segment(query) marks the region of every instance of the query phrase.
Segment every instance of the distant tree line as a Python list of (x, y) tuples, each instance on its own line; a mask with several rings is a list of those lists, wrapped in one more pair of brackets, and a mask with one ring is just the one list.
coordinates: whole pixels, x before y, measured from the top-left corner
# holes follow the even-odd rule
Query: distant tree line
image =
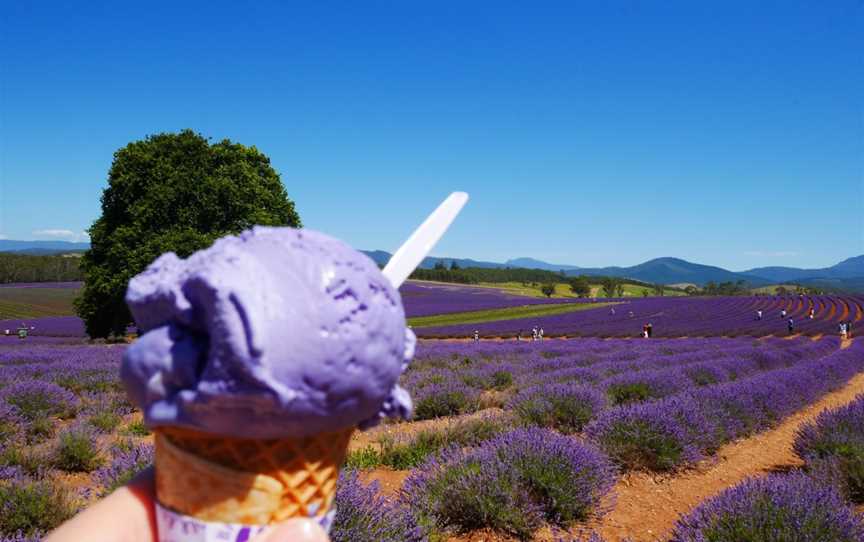
[(555, 272), (534, 269), (514, 268), (462, 268), (454, 261), (449, 267), (439, 261), (433, 269), (415, 269), (410, 278), (418, 280), (424, 280), (468, 284), (475, 284), (483, 282), (497, 283), (508, 282), (518, 282), (528, 284), (539, 284), (563, 282), (567, 282), (567, 277)]
[(538, 287), (543, 294), (549, 297), (555, 293), (555, 284), (564, 283), (568, 285), (572, 294), (578, 297), (590, 297), (592, 284), (600, 284), (602, 297), (624, 297), (624, 284), (631, 284), (650, 288), (657, 295), (662, 295), (668, 290), (681, 290), (662, 285), (654, 285), (630, 279), (599, 276), (571, 276), (564, 273), (537, 269), (515, 268), (482, 268), (472, 267), (462, 268), (454, 260), (449, 266), (439, 260), (432, 269), (417, 269), (411, 274), (411, 279), (466, 284), (517, 282), (524, 285)]
[(9, 253), (0, 253), (0, 283), (6, 284), (24, 282), (55, 282), (78, 281), (83, 280), (83, 274), (79, 266), (80, 257), (49, 255), (29, 255)]

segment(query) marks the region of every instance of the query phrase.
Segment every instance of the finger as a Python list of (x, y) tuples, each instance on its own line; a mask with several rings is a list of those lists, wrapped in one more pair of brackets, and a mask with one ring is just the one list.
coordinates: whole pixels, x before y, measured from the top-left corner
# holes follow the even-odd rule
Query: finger
[(254, 540), (253, 542), (329, 542), (329, 538), (325, 532), (316, 521), (309, 519), (303, 519), (299, 518), (290, 520), (273, 528), (261, 537)]
[(156, 542), (156, 522), (153, 502), (155, 493), (153, 471), (151, 467), (144, 470), (127, 485), (120, 488), (104, 499), (96, 503), (63, 524), (46, 538), (46, 542), (71, 542), (85, 540), (89, 542)]

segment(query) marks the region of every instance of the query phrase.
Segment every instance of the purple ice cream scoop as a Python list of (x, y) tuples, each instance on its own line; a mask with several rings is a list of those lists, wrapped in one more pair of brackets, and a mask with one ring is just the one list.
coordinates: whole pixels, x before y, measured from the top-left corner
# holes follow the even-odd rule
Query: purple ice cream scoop
[(164, 254), (130, 281), (125, 299), (143, 335), (126, 350), (120, 374), (130, 397), (142, 410), (150, 427), (171, 426), (188, 428), (222, 436), (259, 439), (294, 438), (356, 426), (368, 427), (388, 416), (408, 417), (411, 410), (410, 396), (396, 383), (413, 355), (415, 338), (406, 323), (400, 296), (372, 260), (338, 240), (311, 230), (259, 226), (235, 236), (227, 236), (184, 260), (171, 253)]

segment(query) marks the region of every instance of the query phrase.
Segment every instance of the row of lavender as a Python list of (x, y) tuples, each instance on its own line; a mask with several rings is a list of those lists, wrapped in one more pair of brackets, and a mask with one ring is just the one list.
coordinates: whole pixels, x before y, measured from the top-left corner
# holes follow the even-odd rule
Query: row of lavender
[(577, 431), (602, 411), (615, 406), (658, 399), (731, 381), (741, 382), (756, 375), (790, 367), (821, 358), (837, 350), (840, 341), (832, 337), (813, 342), (807, 338), (758, 340), (750, 339), (695, 339), (628, 343), (595, 339), (549, 343), (425, 343), (403, 381), (415, 400), (416, 416), (421, 419), (469, 413), (485, 406), (502, 406), (529, 421), (544, 420), (558, 430)]
[(827, 540), (844, 542), (864, 540), (864, 521), (850, 504), (861, 505), (864, 501), (864, 396), (860, 395), (850, 404), (821, 413), (815, 421), (806, 424), (799, 429), (794, 445), (795, 452), (804, 462), (804, 469), (786, 474), (774, 474), (761, 478), (752, 478), (706, 501), (678, 522), (671, 538), (672, 542), (730, 541), (734, 540), (797, 541)]
[[(755, 297), (688, 298), (674, 297), (637, 299), (623, 302), (613, 307), (541, 317), (504, 320), (472, 324), (417, 328), (416, 333), (422, 337), (470, 337), (476, 329), (483, 337), (510, 337), (535, 327), (542, 327), (547, 335), (622, 337), (636, 337), (641, 333), (643, 324), (651, 323), (656, 337), (706, 336), (758, 336), (788, 334), (788, 319), (793, 318), (794, 332), (812, 335), (836, 333), (840, 321), (862, 322), (864, 318), (864, 299), (856, 297), (813, 296), (781, 298), (783, 297)], [(814, 313), (813, 318), (808, 318), (811, 306)], [(757, 318), (758, 311), (762, 311), (762, 319)]]
[[(543, 524), (567, 530), (600, 513), (621, 469), (638, 468), (668, 470), (702, 458), (729, 440), (763, 430), (864, 370), (864, 343), (841, 351), (837, 341), (710, 339), (636, 344), (634, 350), (613, 341), (588, 340), (535, 349), (502, 345), (437, 345), (422, 349), (416, 366), (406, 378), (406, 384), (415, 387), (421, 405), (430, 388), (442, 394), (466, 385), (486, 390), (518, 390), (504, 405), (520, 409), (521, 398), (537, 382), (530, 409), (541, 415), (520, 419), (530, 427), (508, 430), (476, 443), (449, 447), (420, 463), (411, 473), (395, 499), (387, 501), (349, 472), (340, 485), (340, 507), (354, 520), (338, 534), (352, 540), (427, 540), (426, 536), (490, 528), (526, 541)], [(671, 539), (677, 542), (761, 540), (770, 542), (808, 540), (864, 541), (864, 524), (838, 492), (818, 479), (796, 474), (748, 481), (703, 504), (678, 522)], [(725, 382), (694, 384), (658, 400), (627, 396), (622, 405), (608, 405), (615, 398), (604, 378), (618, 379), (622, 375), (658, 373), (680, 368), (711, 367), (711, 362), (698, 359), (703, 352), (717, 359), (720, 375), (738, 365), (742, 371)], [(849, 434), (823, 422), (817, 437), (810, 436), (808, 450), (822, 450), (831, 433), (836, 449), (850, 444)], [(821, 469), (836, 478), (841, 466), (852, 487), (864, 461), (863, 445), (852, 468), (848, 459)], [(593, 402), (607, 402), (586, 424), (578, 407)], [(552, 383), (572, 377), (593, 383), (559, 387)], [(574, 439), (560, 433), (577, 431), (584, 428)], [(463, 385), (446, 383), (462, 379)], [(572, 540), (562, 533), (558, 540)]]

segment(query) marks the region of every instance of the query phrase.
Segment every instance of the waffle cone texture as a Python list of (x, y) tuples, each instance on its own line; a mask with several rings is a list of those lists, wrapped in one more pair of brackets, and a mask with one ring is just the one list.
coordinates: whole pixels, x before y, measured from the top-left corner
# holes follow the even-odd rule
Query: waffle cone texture
[(265, 525), (280, 522), (293, 517), (312, 517), (325, 515), (333, 502), (340, 465), (344, 460), (353, 428), (296, 439), (260, 440), (226, 438), (184, 429), (165, 428), (155, 431), (156, 496), (162, 505), (177, 512), (206, 521), (255, 525)]

